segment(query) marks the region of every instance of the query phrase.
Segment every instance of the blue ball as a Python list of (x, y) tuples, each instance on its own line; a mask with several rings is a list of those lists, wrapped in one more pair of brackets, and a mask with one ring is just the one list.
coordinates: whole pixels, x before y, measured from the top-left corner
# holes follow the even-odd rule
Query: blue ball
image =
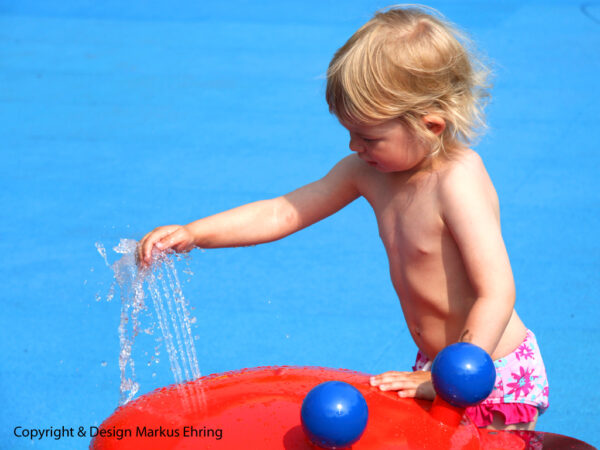
[(323, 448), (331, 449), (347, 447), (358, 441), (365, 429), (368, 419), (368, 407), (365, 399), (358, 389), (347, 383), (338, 381), (328, 381), (315, 386), (305, 397), (301, 409), (301, 422), (305, 433), (312, 443)]
[(487, 398), (493, 389), (496, 377), (496, 371), (492, 360), (486, 351), (475, 345), (468, 343), (456, 343), (445, 348), (438, 353), (432, 365), (432, 382), (437, 395), (452, 405), (464, 408), (477, 404)]

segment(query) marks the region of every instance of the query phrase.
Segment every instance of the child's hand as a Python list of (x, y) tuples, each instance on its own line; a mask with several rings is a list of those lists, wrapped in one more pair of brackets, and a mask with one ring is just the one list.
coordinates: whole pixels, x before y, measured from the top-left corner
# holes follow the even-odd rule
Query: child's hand
[(143, 237), (138, 246), (138, 263), (142, 266), (149, 266), (152, 261), (152, 252), (154, 247), (160, 252), (171, 250), (178, 252), (187, 252), (191, 250), (195, 247), (194, 242), (194, 237), (190, 231), (186, 226), (174, 225), (170, 225), (157, 228)]
[(390, 371), (379, 375), (371, 377), (370, 382), (371, 386), (378, 386), (381, 391), (398, 391), (399, 397), (413, 397), (430, 400), (434, 400), (435, 393), (431, 379), (431, 372), (426, 371), (402, 372)]

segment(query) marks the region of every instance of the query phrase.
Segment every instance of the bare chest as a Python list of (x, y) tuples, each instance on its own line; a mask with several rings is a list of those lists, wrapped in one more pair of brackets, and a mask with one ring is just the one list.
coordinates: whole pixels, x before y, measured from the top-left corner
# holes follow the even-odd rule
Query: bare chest
[(441, 216), (435, 175), (416, 180), (407, 180), (403, 177), (387, 177), (371, 184), (369, 188), (364, 195), (371, 205), (377, 218), (380, 236), (390, 258), (390, 263), (399, 262), (408, 263), (420, 259), (432, 257), (439, 252), (444, 226)]

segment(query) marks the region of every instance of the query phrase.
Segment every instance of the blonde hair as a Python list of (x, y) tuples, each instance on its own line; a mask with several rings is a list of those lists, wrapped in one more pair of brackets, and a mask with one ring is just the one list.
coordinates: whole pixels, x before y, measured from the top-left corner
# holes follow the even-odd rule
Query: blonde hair
[[(415, 133), (417, 137), (430, 146), (432, 156), (446, 154), (461, 143), (471, 144), (479, 129), (485, 128), (483, 109), (489, 94), (487, 80), (490, 70), (474, 55), (470, 41), (436, 11), (430, 8), (417, 5), (399, 5), (379, 11), (364, 25), (335, 53), (327, 72), (326, 98), (330, 111), (343, 121), (365, 124), (373, 124), (396, 118), (402, 119)], [(421, 118), (428, 114), (438, 114), (446, 121), (446, 127), (439, 136), (427, 129)]]

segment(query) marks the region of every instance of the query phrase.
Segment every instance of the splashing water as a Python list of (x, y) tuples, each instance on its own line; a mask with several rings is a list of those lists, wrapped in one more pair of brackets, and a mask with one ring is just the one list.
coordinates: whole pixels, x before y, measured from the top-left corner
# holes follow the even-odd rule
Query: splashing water
[[(96, 243), (96, 247), (108, 267), (112, 269), (115, 279), (106, 299), (109, 301), (114, 297), (115, 283), (119, 286), (122, 304), (119, 331), (120, 348), (119, 363), (121, 377), (119, 405), (124, 405), (136, 395), (140, 387), (136, 380), (135, 365), (132, 355), (132, 351), (136, 336), (141, 332), (152, 334), (150, 330), (141, 328), (140, 314), (148, 309), (145, 301), (147, 291), (151, 299), (155, 318), (162, 336), (161, 340), (165, 345), (174, 379), (180, 389), (191, 389), (185, 385), (181, 385), (184, 381), (201, 377), (197, 359), (191, 325), (194, 321), (190, 317), (172, 256), (162, 253), (158, 254), (151, 269), (139, 269), (136, 260), (137, 241), (129, 239), (121, 239), (118, 245), (112, 249), (122, 257), (110, 266), (105, 249), (101, 243)], [(190, 392), (183, 398), (194, 403), (197, 398), (204, 404), (203, 392)]]

